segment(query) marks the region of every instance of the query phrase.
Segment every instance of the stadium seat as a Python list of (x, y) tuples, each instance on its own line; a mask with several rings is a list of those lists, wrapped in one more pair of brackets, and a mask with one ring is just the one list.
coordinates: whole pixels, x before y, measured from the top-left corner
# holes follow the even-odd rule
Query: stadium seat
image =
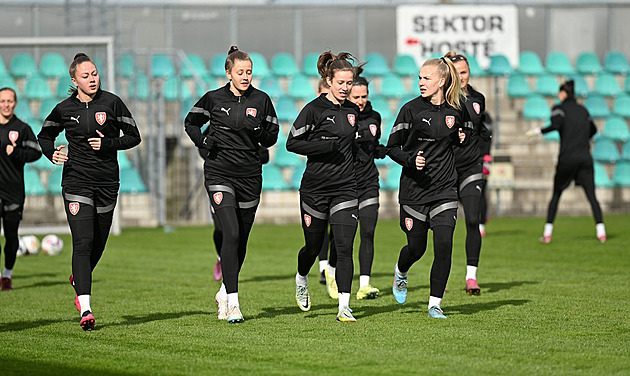
[(560, 140), (560, 136), (558, 131), (557, 130), (553, 130), (553, 131), (543, 134), (543, 139), (544, 141), (553, 142), (559, 142)]
[(16, 78), (26, 78), (31, 76), (37, 74), (38, 69), (36, 64), (33, 58), (30, 54), (23, 53), (19, 53), (14, 55), (11, 61), (9, 71), (12, 76)]
[(61, 99), (65, 99), (70, 94), (68, 94), (70, 87), (70, 86), (75, 87), (70, 78), (69, 75), (63, 76), (65, 77), (60, 78), (57, 84), (55, 95), (56, 98)]
[(382, 118), (386, 118), (390, 119), (395, 116), (391, 111), (390, 107), (386, 99), (382, 96), (374, 94), (369, 96), (369, 100), (374, 110), (380, 114)]
[(259, 89), (266, 93), (272, 98), (277, 98), (285, 94), (279, 82), (276, 78), (271, 76), (272, 77), (264, 77), (261, 81)]
[(532, 92), (528, 82), (526, 78), (523, 74), (515, 73), (510, 75), (507, 82), (506, 90), (508, 97), (513, 98), (524, 98), (529, 96)]
[(134, 98), (138, 100), (144, 101), (148, 100), (150, 91), (150, 83), (148, 77), (138, 68), (134, 77), (131, 81), (129, 85), (128, 92), (130, 98)]
[(118, 67), (120, 75), (124, 78), (128, 79), (132, 77), (134, 73), (135, 66), (134, 59), (133, 55), (129, 54), (121, 54), (120, 61)]
[[(28, 164), (30, 167), (38, 171), (50, 171), (57, 167), (46, 157), (45, 156), (41, 156), (40, 158), (33, 162)], [(34, 132), (37, 137), (38, 132)]]
[(38, 172), (27, 164), (24, 168), (24, 175), (25, 195), (42, 195), (46, 193), (46, 190), (42, 184), (39, 176)]
[(278, 77), (289, 77), (299, 73), (299, 69), (296, 62), (294, 58), (291, 54), (287, 53), (277, 53), (272, 57), (271, 62), (271, 70), (274, 75)]
[(48, 84), (47, 80), (39, 74), (35, 74), (27, 78), (26, 83), (24, 89), (23, 95), (26, 99), (33, 100), (42, 100), (53, 97), (53, 95)]
[(0, 87), (8, 87), (14, 89), (18, 94), (18, 96), (20, 92), (17, 84), (13, 78), (8, 74), (4, 74), (0, 73)]
[(622, 74), (627, 75), (630, 71), (630, 65), (626, 57), (623, 53), (615, 51), (610, 51), (605, 55), (604, 60), (604, 69), (609, 72), (615, 74)]
[(288, 122), (292, 123), (296, 119), (298, 115), (298, 110), (296, 105), (293, 99), (287, 96), (280, 96), (275, 102), (275, 106), (277, 117), (280, 122)]
[(575, 95), (579, 97), (584, 97), (588, 96), (591, 92), (590, 88), (586, 80), (583, 75), (577, 74), (573, 74), (568, 76), (568, 80), (572, 80), (574, 81), (574, 85)]
[(622, 187), (630, 187), (630, 161), (621, 161), (616, 164), (614, 169), (612, 181), (614, 185)]
[(539, 57), (535, 52), (529, 51), (521, 51), (519, 58), (519, 64), (518, 71), (523, 74), (528, 75), (540, 75), (546, 72)]
[(55, 98), (49, 98), (44, 100), (43, 100), (39, 107), (39, 110), (37, 118), (43, 123), (43, 122), (48, 116), (52, 111), (57, 104), (58, 102), (59, 101)]
[(579, 73), (584, 74), (598, 74), (602, 72), (602, 67), (598, 57), (594, 53), (590, 52), (584, 52), (579, 54), (576, 61), (576, 68)]
[(470, 72), (471, 76), (477, 77), (481, 77), (489, 75), (488, 74), (488, 72), (482, 68), (479, 64), (477, 58), (473, 55), (469, 55), (471, 56), (467, 56), (468, 62), (469, 68), (470, 66)]
[(628, 161), (630, 161), (630, 140), (625, 142), (622, 148), (621, 159)]
[(61, 184), (63, 168), (60, 166), (54, 165), (54, 167), (51, 171), (49, 175), (46, 189), (48, 193), (53, 194), (61, 194), (62, 190)]
[(605, 137), (600, 137), (595, 140), (592, 155), (593, 159), (600, 162), (605, 163), (613, 163), (617, 162), (620, 158), (620, 154), (614, 141)]
[(399, 189), (401, 173), (402, 173), (402, 166), (396, 163), (392, 163), (388, 169), (387, 174), (381, 185), (381, 189), (394, 191)]
[(184, 61), (181, 61), (181, 76), (186, 79), (193, 78), (195, 72), (198, 76), (202, 77), (208, 74), (208, 71), (206, 67), (203, 59), (200, 55), (196, 54), (187, 54), (188, 61), (193, 69)]
[(28, 118), (32, 118), (35, 116), (32, 112), (32, 110), (28, 102), (24, 100), (18, 100), (15, 110), (15, 114), (16, 114), (18, 118), (23, 119)]
[(490, 65), (489, 63), (488, 74), (496, 76), (506, 76), (512, 73), (513, 70), (506, 56), (499, 54), (495, 54), (490, 57)]
[(610, 116), (610, 110), (606, 101), (604, 97), (595, 94), (591, 94), (585, 99), (584, 105), (587, 109), (591, 117), (598, 118), (602, 118)]
[(622, 94), (616, 98), (613, 107), (613, 114), (627, 118), (630, 118), (630, 95)]
[(289, 188), (283, 177), (282, 172), (279, 167), (273, 164), (267, 164), (263, 165), (262, 172), (262, 191), (271, 191), (286, 190)]
[(123, 150), (119, 150), (117, 154), (117, 157), (120, 170), (121, 169), (129, 168), (133, 168), (133, 166), (131, 162), (127, 156), (125, 151)]
[(419, 72), (419, 68), (416, 63), (415, 59), (411, 55), (403, 54), (397, 54), (394, 59), (392, 69), (394, 73), (398, 75), (403, 77), (412, 76), (416, 76)]
[(184, 100), (180, 102), (180, 119), (184, 120), (196, 102), (192, 99), (188, 99), (190, 100)]
[(396, 74), (391, 73), (385, 74), (382, 78), (381, 89), (380, 94), (386, 98), (395, 98), (400, 99), (408, 94), (403, 83), (401, 78)]
[(148, 191), (140, 175), (136, 169), (132, 167), (127, 168), (120, 168), (120, 193), (144, 193)]
[(295, 99), (308, 100), (315, 98), (316, 93), (309, 79), (305, 75), (299, 74), (295, 74), (291, 79), (288, 89), (288, 95)]
[(65, 61), (64, 57), (58, 53), (47, 53), (42, 56), (40, 63), (40, 67), (39, 72), (46, 78), (52, 78), (56, 79), (68, 74), (68, 66)]
[(167, 78), (171, 76), (175, 75), (175, 67), (172, 60), (171, 56), (163, 54), (154, 54), (151, 59), (151, 78)]
[[(267, 63), (267, 61), (263, 55), (259, 53), (253, 52), (248, 54), (252, 61), (253, 69), (252, 67), (254, 76), (260, 77), (264, 77), (269, 76), (271, 72)], [(225, 74), (225, 69), (223, 69), (223, 74)]]
[(226, 54), (216, 54), (211, 58), (209, 69), (210, 67), (210, 74), (216, 77), (225, 77), (226, 72), (225, 67)]
[(551, 74), (541, 74), (537, 79), (535, 93), (548, 97), (553, 97), (557, 96), (559, 89), (559, 84), (557, 80), (555, 75)]
[(66, 137), (65, 131), (62, 131), (57, 137), (54, 144), (56, 148), (57, 147), (61, 145), (68, 145), (68, 141)]
[(7, 75), (9, 75), (9, 71), (7, 69), (3, 58), (0, 55), (0, 76)]
[(404, 97), (399, 100), (396, 112), (393, 117), (395, 119), (403, 105), (418, 97), (417, 95), (409, 95), (405, 97)]
[(594, 92), (601, 95), (609, 97), (614, 97), (622, 93), (622, 91), (614, 75), (606, 72), (603, 72), (597, 76), (595, 83), (595, 87)]
[(630, 132), (628, 128), (628, 124), (624, 118), (617, 116), (609, 116), (606, 120), (603, 133), (601, 134), (605, 137), (616, 141), (620, 141), (624, 142), (630, 138)]
[(286, 150), (286, 136), (282, 135), (278, 137), (278, 141), (275, 146), (275, 154), (273, 162), (276, 166), (283, 168), (300, 166), (306, 164), (303, 158), (296, 154)]
[(288, 185), (290, 189), (296, 190), (300, 188), (302, 178), (307, 164), (303, 164), (298, 166), (294, 169), (292, 174)]
[(567, 55), (561, 52), (552, 52), (548, 54), (546, 61), (546, 70), (550, 73), (557, 75), (567, 75), (575, 73), (575, 71)]
[(612, 188), (614, 185), (612, 181), (608, 175), (603, 165), (595, 161), (593, 165), (594, 171), (594, 176), (595, 186), (599, 188)]
[(309, 53), (304, 56), (302, 64), (302, 73), (309, 77), (320, 77), (317, 67), (317, 62), (319, 57), (319, 53)]
[(162, 93), (166, 101), (170, 102), (182, 100), (187, 100), (192, 98), (192, 94), (190, 89), (186, 82), (182, 81), (176, 76), (172, 76), (164, 81), (162, 89)]
[(532, 120), (544, 120), (549, 118), (551, 114), (550, 108), (547, 102), (543, 97), (539, 95), (533, 94), (526, 99), (523, 110), (523, 115), (525, 119)]
[(394, 123), (395, 120), (391, 119), (393, 120), (382, 121), (381, 126), (381, 137), (378, 142), (384, 145), (387, 145)]
[(366, 77), (379, 77), (390, 73), (389, 67), (385, 58), (382, 54), (377, 52), (373, 52), (366, 55), (365, 60), (367, 63), (364, 67), (364, 73)]

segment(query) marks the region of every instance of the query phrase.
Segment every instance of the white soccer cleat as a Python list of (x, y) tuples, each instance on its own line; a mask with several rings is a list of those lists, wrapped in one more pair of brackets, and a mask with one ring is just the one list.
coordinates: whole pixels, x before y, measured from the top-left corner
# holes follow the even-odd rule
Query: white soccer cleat
[(227, 298), (223, 299), (220, 294), (220, 292), (216, 292), (218, 293), (215, 296), (215, 301), (218, 307), (218, 313), (217, 318), (220, 320), (228, 320), (228, 313)]

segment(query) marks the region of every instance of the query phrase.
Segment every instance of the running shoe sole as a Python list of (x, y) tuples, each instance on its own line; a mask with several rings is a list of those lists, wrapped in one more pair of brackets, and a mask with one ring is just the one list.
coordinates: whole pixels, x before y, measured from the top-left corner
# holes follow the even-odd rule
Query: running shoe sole
[(95, 319), (94, 317), (91, 313), (81, 318), (80, 324), (81, 328), (85, 331), (90, 331), (94, 329), (95, 323)]

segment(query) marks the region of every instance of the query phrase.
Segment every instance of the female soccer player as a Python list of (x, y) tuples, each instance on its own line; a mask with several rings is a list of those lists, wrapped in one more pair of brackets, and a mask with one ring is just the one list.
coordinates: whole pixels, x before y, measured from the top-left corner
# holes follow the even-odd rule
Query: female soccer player
[(22, 214), (25, 198), (24, 167), (26, 163), (35, 161), (42, 155), (33, 131), (28, 125), (16, 117), (14, 113), (17, 103), (17, 95), (13, 89), (5, 87), (0, 89), (0, 221), (2, 221), (5, 240), (5, 262), (1, 280), (1, 291), (12, 291), (12, 274), (19, 242), (18, 237), (18, 229)]
[[(262, 184), (261, 156), (258, 152), (260, 145), (267, 147), (274, 145), (277, 140), (279, 126), (274, 107), (268, 95), (252, 86), (252, 61), (248, 54), (233, 46), (229, 50), (225, 63), (226, 75), (229, 81), (225, 86), (206, 93), (191, 109), (185, 120), (185, 130), (196, 146), (209, 150), (204, 165), (205, 185), (221, 236), (219, 249), (220, 253), (223, 282), (215, 297), (218, 307), (218, 319), (226, 320), (230, 323), (240, 323), (244, 321), (238, 298), (238, 276), (244, 261), (249, 236), (260, 199)], [(207, 136), (202, 136), (201, 127), (209, 121), (209, 132)]]
[(403, 105), (398, 115), (388, 141), (387, 154), (396, 162), (403, 166), (399, 194), (401, 228), (406, 234), (408, 244), (401, 249), (394, 276), (393, 293), (398, 303), (405, 303), (407, 295), (407, 275), (410, 267), (425, 254), (428, 230), (433, 230), (435, 256), (430, 277), (429, 317), (446, 319), (440, 306), (451, 268), (452, 241), (457, 212), (457, 177), (452, 145), (462, 143), (466, 137), (462, 129), (467, 120), (465, 111), (461, 102), (465, 99), (455, 67), (448, 58), (426, 60), (420, 69), (419, 84), (421, 96)]
[(480, 207), (484, 183), (483, 176), (483, 160), (480, 150), (480, 139), (489, 142), (491, 135), (484, 125), (485, 109), (485, 97), (469, 84), (470, 70), (467, 59), (464, 55), (449, 52), (444, 56), (451, 60), (459, 76), (462, 91), (466, 97), (465, 108), (471, 121), (464, 126), (471, 127), (466, 146), (454, 146), (455, 162), (459, 200), (463, 205), (466, 227), (466, 250), (467, 260), (466, 293), (472, 295), (480, 295), (480, 288), (477, 283), (477, 271), (481, 246), (481, 234), (479, 229), (480, 221)]
[(570, 80), (560, 86), (558, 94), (561, 103), (553, 107), (551, 115), (551, 125), (543, 129), (537, 128), (528, 131), (528, 135), (532, 136), (557, 130), (560, 135), (560, 148), (554, 181), (553, 195), (549, 203), (547, 217), (541, 242), (547, 244), (551, 242), (554, 221), (557, 211), (558, 204), (563, 190), (567, 188), (572, 181), (583, 188), (591, 207), (596, 224), (596, 237), (602, 243), (606, 241), (607, 237), (601, 209), (595, 194), (593, 162), (590, 152), (589, 140), (598, 131), (586, 108), (578, 104), (575, 98), (574, 81)]
[[(46, 118), (38, 138), (43, 154), (55, 164), (63, 165), (62, 192), (66, 214), (72, 234), (73, 249), (71, 282), (76, 292), (75, 303), (81, 314), (80, 326), (85, 330), (93, 330), (95, 322), (91, 306), (92, 273), (103, 253), (108, 238), (118, 194), (119, 182), (119, 168), (117, 158), (117, 151), (131, 148), (139, 144), (141, 140), (136, 124), (131, 114), (121, 99), (112, 93), (101, 90), (99, 73), (93, 61), (86, 54), (78, 53), (69, 67), (70, 77), (76, 88), (72, 88), (69, 97), (58, 104)], [(68, 141), (68, 152), (65, 145), (54, 148), (55, 138), (64, 130)]]
[(337, 267), (335, 275), (339, 293), (339, 307), (337, 321), (356, 321), (349, 307), (349, 303), (353, 271), (352, 248), (358, 220), (358, 211), (357, 188), (354, 164), (355, 152), (364, 164), (368, 158), (355, 143), (355, 136), (359, 110), (356, 105), (347, 100), (350, 93), (355, 75), (354, 58), (348, 53), (342, 52), (338, 56), (328, 51), (320, 55), (318, 61), (318, 71), (330, 87), (330, 92), (322, 95), (310, 102), (303, 108), (290, 131), (286, 146), (288, 151), (307, 156), (307, 165), (300, 185), (300, 196), (302, 224), (306, 245), (298, 253), (298, 271), (296, 275), (296, 300), (301, 310), (308, 311), (312, 307), (308, 290), (307, 275), (321, 250), (326, 234), (326, 227), (330, 222), (338, 255)]

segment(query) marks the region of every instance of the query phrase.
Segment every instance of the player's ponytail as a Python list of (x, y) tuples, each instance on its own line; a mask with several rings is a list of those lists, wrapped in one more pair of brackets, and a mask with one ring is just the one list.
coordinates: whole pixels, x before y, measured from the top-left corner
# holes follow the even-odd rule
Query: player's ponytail
[(444, 94), (444, 99), (450, 106), (459, 110), (461, 107), (461, 102), (465, 100), (465, 95), (461, 88), (461, 83), (457, 72), (453, 64), (449, 58), (441, 57), (443, 58), (436, 58), (427, 60), (422, 66), (436, 66), (438, 69), (438, 73), (445, 81), (444, 85), (442, 89)]
[(565, 82), (560, 86), (559, 91), (563, 91), (567, 94), (568, 98), (574, 98), (575, 96), (575, 84), (574, 80), (570, 80)]
[(355, 67), (355, 75), (353, 83), (353, 86), (365, 86), (367, 91), (368, 89), (369, 83), (365, 77), (361, 76), (364, 70), (363, 67), (364, 67), (366, 63), (362, 63)]
[[(77, 53), (69, 67), (69, 74), (71, 78), (75, 78), (76, 70), (77, 66), (83, 63), (88, 62), (95, 63), (84, 53)], [(69, 96), (73, 96), (76, 95), (78, 89), (70, 84), (68, 92)], [(100, 81), (99, 84), (100, 87)]]
[(249, 55), (244, 52), (239, 50), (237, 46), (233, 45), (229, 49), (225, 63), (225, 68), (226, 72), (231, 70), (234, 65), (236, 60), (249, 61), (252, 63), (252, 70), (253, 68), (253, 63)]
[(356, 76), (355, 68), (352, 63), (355, 62), (355, 58), (351, 54), (346, 52), (342, 52), (337, 55), (334, 54), (330, 51), (326, 51), (319, 56), (317, 64), (318, 71), (322, 79), (327, 80), (333, 78), (335, 72), (340, 71), (349, 71), (353, 72), (353, 76)]

